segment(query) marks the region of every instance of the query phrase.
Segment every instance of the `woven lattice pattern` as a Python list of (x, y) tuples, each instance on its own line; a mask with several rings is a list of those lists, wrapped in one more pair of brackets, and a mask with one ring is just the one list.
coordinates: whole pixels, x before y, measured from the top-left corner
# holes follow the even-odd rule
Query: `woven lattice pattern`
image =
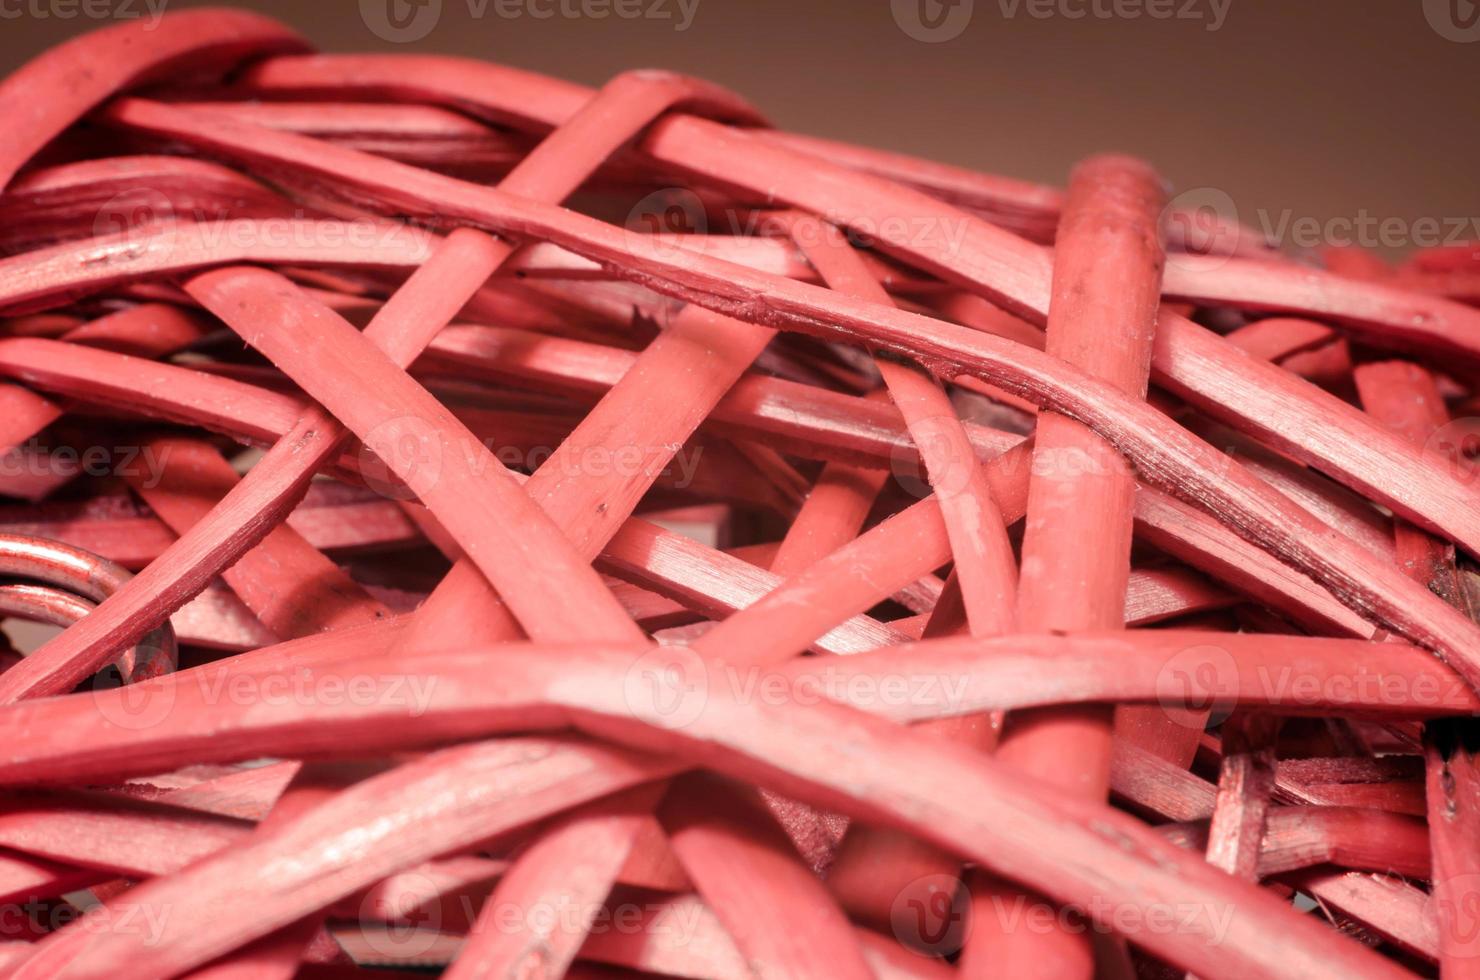
[(777, 130), (738, 95), (687, 76), (635, 70), (596, 90), (492, 64), (419, 56), (316, 55), (297, 35), (259, 16), (214, 9), (109, 27), (42, 54), (0, 85), (0, 449), (0, 615), (66, 627), (0, 665), (0, 898), (8, 915), (0, 959), (16, 977), (353, 976), (374, 967), (447, 965), (445, 976), (970, 977), (1467, 975), (1480, 960), (1480, 778), (1473, 759), (1480, 657), (1471, 557), (1480, 553), (1472, 409), (1480, 352), (1480, 251), (1432, 248), (1397, 265), (1348, 249), (1297, 262), (1238, 225), (1172, 196), (1149, 162), (1089, 155), (1060, 190)]

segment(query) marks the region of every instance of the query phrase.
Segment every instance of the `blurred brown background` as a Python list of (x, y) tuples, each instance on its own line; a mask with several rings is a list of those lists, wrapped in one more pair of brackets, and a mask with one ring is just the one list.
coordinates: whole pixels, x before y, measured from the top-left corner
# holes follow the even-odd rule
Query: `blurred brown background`
[[(325, 50), (437, 51), (495, 60), (595, 84), (628, 67), (665, 67), (703, 76), (739, 90), (784, 127), (906, 151), (982, 170), (1062, 184), (1073, 161), (1092, 151), (1118, 148), (1150, 158), (1179, 190), (1212, 187), (1233, 197), (1240, 219), (1275, 232), (1289, 246), (1351, 237), (1399, 254), (1435, 236), (1480, 238), (1479, 132), (1474, 107), (1480, 72), (1480, 7), (1470, 0), (954, 0), (743, 0), (246, 0), (238, 5), (269, 13), (296, 27)], [(0, 69), (8, 71), (45, 47), (116, 17), (205, 5), (182, 0), (0, 0)]]

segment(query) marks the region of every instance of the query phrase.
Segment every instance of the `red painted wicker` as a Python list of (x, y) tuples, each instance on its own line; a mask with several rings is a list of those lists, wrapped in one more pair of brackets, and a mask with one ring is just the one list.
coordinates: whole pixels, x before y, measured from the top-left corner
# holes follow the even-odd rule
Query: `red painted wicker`
[(1325, 976), (1480, 975), (1480, 626), (1480, 493), (1473, 466), (1480, 331), (1474, 248), (1429, 249), (1397, 268), (1346, 249), (1309, 268), (1242, 236), (1194, 236), (1146, 162), (1090, 156), (1061, 191), (773, 129), (737, 95), (669, 72), (630, 71), (600, 89), (448, 57), (318, 55), (281, 25), (247, 13), (202, 9), (106, 28), (43, 54), (0, 85), (0, 401), (0, 615), (67, 627), (30, 651), (0, 656), (0, 897), (8, 977), (373, 976), (376, 968), (448, 966), (446, 976)]

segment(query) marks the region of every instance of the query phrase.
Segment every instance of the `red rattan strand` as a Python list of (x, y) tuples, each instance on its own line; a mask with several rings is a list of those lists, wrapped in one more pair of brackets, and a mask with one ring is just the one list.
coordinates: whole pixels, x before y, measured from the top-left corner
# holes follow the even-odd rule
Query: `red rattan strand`
[(8, 184), (20, 168), (49, 141), (100, 102), (125, 87), (139, 84), (166, 69), (177, 72), (200, 66), (222, 71), (249, 57), (303, 49), (307, 44), (285, 28), (266, 18), (244, 12), (204, 11), (169, 18), (146, 34), (142, 21), (79, 38), (39, 57), (5, 80), (0, 96), (0, 104), (26, 109), (26, 125), (9, 141), (0, 162), (0, 188)]
[[(594, 917), (626, 861), (643, 825), (643, 811), (652, 805), (657, 793), (641, 790), (637, 796), (618, 797), (609, 803), (577, 811), (534, 843), (499, 882), (469, 934), (468, 941), (447, 974), (451, 978), (487, 976), (489, 971), (511, 968), (540, 968), (556, 974), (567, 970), (584, 943)], [(550, 917), (524, 931), (507, 928), (511, 912), (529, 921), (528, 910), (558, 907), (578, 909), (580, 918)]]
[[(954, 573), (958, 576), (969, 622), (975, 635), (992, 635), (1011, 629), (1017, 576), (1016, 561), (1002, 525), (1002, 513), (980, 468), (970, 439), (943, 387), (916, 365), (900, 364), (886, 358), (876, 358), (877, 369), (891, 398), (899, 408), (937, 498), (950, 542)], [(827, 229), (816, 244), (799, 241), (800, 247), (831, 289), (880, 304), (889, 304), (889, 297), (837, 229)]]
[[(380, 618), (388, 613), (386, 607), (289, 527), (282, 524), (271, 531), (255, 548), (222, 573), (226, 582), (268, 629), (281, 638), (288, 638)], [(194, 440), (163, 437), (148, 441), (143, 451), (155, 453), (165, 463), (158, 481), (135, 474), (127, 479), (155, 513), (180, 534), (208, 514), (239, 482), (228, 461), (213, 447)]]
[[(1144, 397), (1148, 382), (1163, 259), (1158, 222), (1164, 203), (1159, 177), (1138, 160), (1104, 157), (1081, 163), (1072, 178), (1057, 234), (1045, 350), (1088, 371), (1134, 397)], [(1023, 578), (1016, 620), (1028, 631), (1072, 631), (1121, 627), (1129, 565), (1135, 481), (1129, 468), (1110, 444), (1072, 418), (1041, 412), (1035, 429), (1034, 472), (1029, 483), (1023, 546)], [(1099, 800), (1108, 794), (1110, 714), (1102, 708), (1013, 715), (998, 754), (1029, 773), (1044, 773), (1070, 791)], [(1046, 961), (1061, 975), (1089, 975), (1093, 968), (1087, 938), (1062, 933), (1039, 936), (1013, 929), (997, 935), (984, 930), (967, 949), (971, 963), (988, 956), (1012, 974)]]
[[(1065, 637), (1018, 635), (991, 640), (939, 639), (907, 648), (912, 677), (954, 681), (923, 688), (908, 704), (891, 704), (875, 696), (859, 695), (858, 705), (906, 720), (1083, 701), (1141, 701), (1181, 707), (1205, 703), (1279, 707), (1294, 713), (1339, 710), (1390, 719), (1463, 714), (1475, 710), (1476, 698), (1454, 674), (1423, 660), (1421, 653), (1401, 644), (1382, 644), (1379, 655), (1360, 641), (1289, 637), (1280, 644), (1265, 636), (1159, 630)], [(248, 705), (196, 716), (182, 710), (140, 732), (115, 732), (109, 741), (35, 740), (25, 752), (15, 751), (0, 776), (8, 784), (79, 778), (116, 778), (148, 772), (192, 758), (215, 762), (285, 751), (300, 734), (292, 729), (293, 705), (283, 704), (270, 711)], [(139, 689), (136, 696), (173, 705), (207, 701), (230, 672), (264, 678), (292, 663), (308, 670), (342, 670), (339, 661), (362, 653), (370, 663), (405, 627), (393, 619), (370, 634), (354, 629), (248, 654), (226, 674), (181, 674)], [(846, 691), (851, 678), (885, 677), (904, 651), (887, 649), (836, 660), (800, 658), (782, 670), (783, 676)], [(74, 725), (77, 732), (112, 733), (117, 726), (95, 714), (87, 697), (14, 706), (0, 717), (7, 731), (20, 732), (25, 725)], [(356, 719), (395, 713), (396, 707), (366, 706), (343, 717), (368, 747), (388, 744), (407, 735), (360, 724)], [(498, 693), (497, 678), (445, 696), (468, 707)], [(445, 714), (458, 731), (475, 731), (498, 720), (458, 717), (450, 706)], [(411, 668), (441, 671), (434, 653), (377, 682), (388, 687)], [(428, 724), (417, 737), (433, 741), (441, 732)], [(1383, 678), (1391, 674), (1406, 678), (1402, 686)], [(105, 696), (126, 703), (129, 691)], [(521, 661), (538, 656), (538, 651), (520, 651)], [(352, 747), (340, 734), (337, 752)], [(1360, 667), (1350, 661), (1366, 650)]]

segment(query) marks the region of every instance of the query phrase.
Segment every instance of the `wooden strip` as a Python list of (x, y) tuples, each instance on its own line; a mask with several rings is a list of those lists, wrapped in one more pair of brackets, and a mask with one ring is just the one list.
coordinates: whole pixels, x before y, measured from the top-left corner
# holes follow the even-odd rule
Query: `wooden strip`
[(680, 779), (659, 812), (675, 853), (701, 895), (720, 919), (753, 970), (763, 975), (869, 978), (873, 975), (847, 919), (817, 877), (800, 862), (796, 850), (755, 792), (708, 776), (692, 775)]
[[(222, 573), (226, 582), (263, 624), (278, 637), (285, 638), (383, 618), (389, 610), (285, 523), (274, 528), (259, 544)], [(126, 478), (131, 486), (176, 533), (183, 533), (206, 516), (240, 481), (230, 464), (208, 443), (187, 438), (159, 437), (145, 442), (144, 451), (153, 453), (163, 466), (157, 479), (136, 472)]]
[(94, 32), (57, 47), (28, 63), (0, 84), (0, 115), (25, 122), (13, 132), (0, 159), (0, 189), (4, 188), (24, 164), (49, 141), (99, 103), (120, 90), (136, 84), (165, 65), (178, 72), (193, 67), (224, 69), (247, 58), (306, 49), (300, 38), (272, 20), (247, 12), (204, 11), (165, 19), (161, 25), (148, 18), (125, 20), (106, 30)]

